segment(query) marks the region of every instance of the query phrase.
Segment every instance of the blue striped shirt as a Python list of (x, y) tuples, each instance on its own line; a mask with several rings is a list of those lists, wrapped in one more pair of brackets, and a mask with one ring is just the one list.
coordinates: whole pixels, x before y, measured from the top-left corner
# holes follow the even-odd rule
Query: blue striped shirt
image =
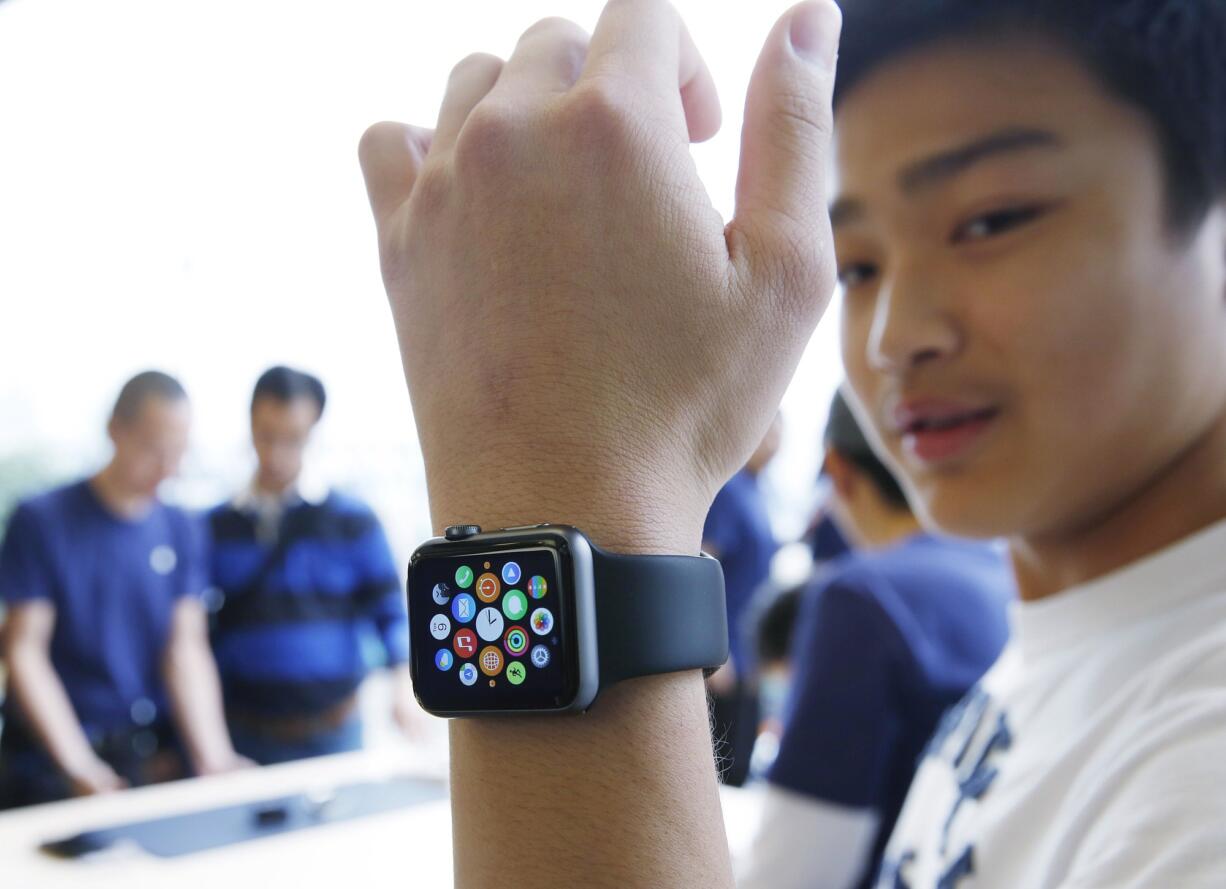
[(213, 645), (228, 709), (268, 715), (305, 715), (325, 710), (353, 693), (371, 668), (370, 640), (381, 642), (384, 663), (392, 667), (408, 660), (408, 639), (405, 603), (397, 569), (380, 523), (366, 504), (333, 492), (317, 504), (297, 498), (281, 515), (275, 539), (259, 534), (259, 515), (232, 502), (217, 507), (208, 513), (212, 542), (210, 564), (212, 585), (222, 594), (213, 618)]

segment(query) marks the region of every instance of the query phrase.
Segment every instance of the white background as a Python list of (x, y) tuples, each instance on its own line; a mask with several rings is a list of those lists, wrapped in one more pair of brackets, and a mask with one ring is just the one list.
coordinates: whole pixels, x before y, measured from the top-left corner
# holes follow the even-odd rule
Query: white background
[[(312, 455), (323, 476), (370, 499), (383, 516), (401, 555), (429, 530), (420, 457), (391, 322), (378, 274), (373, 234), (356, 157), (356, 141), (367, 124), (385, 117), (432, 126), (449, 68), (468, 52), (483, 50), (506, 57), (523, 29), (545, 15), (566, 15), (591, 30), (602, 5), (591, 0), (272, 2), (268, 0), (9, 0), (0, 3), (0, 460), (31, 457), (56, 475), (88, 471), (106, 457), (103, 422), (119, 384), (135, 371), (154, 366), (180, 376), (194, 400), (194, 447), (174, 495), (201, 506), (244, 481), (251, 468), (246, 425), (249, 390), (261, 369), (280, 361), (319, 373), (329, 388), (330, 404)], [(745, 87), (761, 42), (787, 2), (679, 2), (678, 7), (717, 79), (726, 123), (716, 139), (693, 150), (716, 207), (730, 215)], [(783, 535), (797, 533), (812, 502), (821, 424), (840, 372), (834, 308), (823, 322), (784, 401), (785, 446), (768, 477)]]

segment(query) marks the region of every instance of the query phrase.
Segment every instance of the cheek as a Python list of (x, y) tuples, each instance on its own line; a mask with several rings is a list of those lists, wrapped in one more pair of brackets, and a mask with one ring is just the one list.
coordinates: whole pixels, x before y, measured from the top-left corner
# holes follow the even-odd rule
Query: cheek
[(843, 363), (849, 385), (860, 402), (869, 405), (875, 404), (873, 396), (877, 385), (876, 379), (878, 375), (873, 372), (869, 363), (867, 353), (873, 314), (872, 308), (867, 299), (849, 299), (844, 297), (841, 306), (840, 346)]

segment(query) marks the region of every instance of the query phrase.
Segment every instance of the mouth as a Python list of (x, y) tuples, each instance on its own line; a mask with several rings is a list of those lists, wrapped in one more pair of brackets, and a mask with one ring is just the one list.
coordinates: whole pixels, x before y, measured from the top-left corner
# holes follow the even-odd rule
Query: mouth
[(1001, 413), (999, 408), (994, 406), (972, 406), (945, 401), (926, 400), (900, 403), (893, 413), (894, 426), (900, 436), (904, 450), (920, 464), (931, 466), (945, 465), (966, 457), (995, 424)]

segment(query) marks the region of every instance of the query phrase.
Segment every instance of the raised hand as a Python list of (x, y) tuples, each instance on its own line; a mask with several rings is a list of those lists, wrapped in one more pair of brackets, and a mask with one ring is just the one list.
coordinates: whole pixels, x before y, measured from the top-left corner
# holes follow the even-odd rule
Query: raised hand
[(591, 39), (573, 23), (549, 18), (527, 30), (509, 60), (473, 55), (455, 66), (434, 131), (383, 122), (367, 131), (360, 150), (427, 471), (435, 523), (551, 521), (578, 523), (606, 547), (695, 552), (710, 497), (758, 443), (833, 288), (833, 260), (824, 188), (838, 13), (830, 0), (801, 4), (782, 17), (768, 38), (749, 87), (735, 217), (727, 226), (715, 212), (693, 165), (687, 145), (715, 133), (720, 113), (710, 76), (673, 8), (660, 0), (616, 0), (607, 6)]

